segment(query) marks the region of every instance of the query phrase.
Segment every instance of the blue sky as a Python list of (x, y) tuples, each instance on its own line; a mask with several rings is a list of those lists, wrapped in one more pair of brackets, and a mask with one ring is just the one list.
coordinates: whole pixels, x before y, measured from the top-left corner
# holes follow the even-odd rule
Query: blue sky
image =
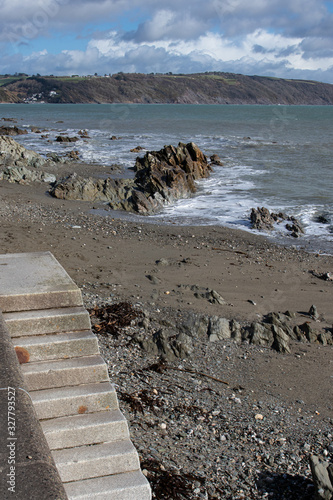
[(0, 74), (17, 72), (61, 75), (112, 74), (119, 72), (166, 73), (182, 73), (220, 71), (298, 79), (309, 79), (333, 83), (333, 1), (315, 0), (233, 0), (170, 0), (166, 3), (160, 0), (40, 0), (36, 2), (17, 0), (0, 0)]

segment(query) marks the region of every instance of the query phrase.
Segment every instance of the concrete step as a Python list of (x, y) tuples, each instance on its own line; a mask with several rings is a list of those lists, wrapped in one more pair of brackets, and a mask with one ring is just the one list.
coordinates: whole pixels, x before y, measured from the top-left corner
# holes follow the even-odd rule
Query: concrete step
[(118, 408), (118, 402), (114, 386), (109, 382), (103, 382), (95, 384), (84, 384), (79, 386), (40, 390), (41, 391), (31, 391), (30, 394), (36, 410), (37, 415), (40, 420), (45, 419), (103, 411), (109, 409), (113, 410)]
[(63, 358), (65, 359), (74, 357), (94, 355), (99, 353), (97, 337), (90, 330), (74, 332), (32, 336), (22, 337), (17, 337), (12, 340), (18, 354), (21, 353), (26, 362), (31, 362)]
[(67, 308), (51, 309), (27, 311), (4, 313), (3, 316), (10, 334), (12, 337), (16, 337), (55, 333), (89, 330), (91, 327), (89, 313), (82, 307), (76, 307), (72, 308)]
[(41, 421), (42, 428), (50, 449), (52, 450), (83, 446), (84, 445), (124, 440), (129, 439), (129, 434), (127, 422), (122, 413), (118, 410), (109, 410), (88, 414), (58, 418), (49, 420)]
[(63, 482), (68, 482), (81, 480), (96, 477), (106, 476), (119, 473), (128, 472), (140, 469), (138, 454), (130, 440), (125, 441), (117, 441), (110, 443), (106, 443), (53, 451), (52, 455), (56, 464), (58, 471)]
[(3, 312), (64, 307), (82, 306), (82, 297), (79, 289), (69, 276), (65, 270), (49, 251), (32, 253), (10, 254), (0, 255), (0, 264), (1, 268), (0, 279), (0, 308)]
[(96, 382), (101, 382), (108, 381), (108, 375), (107, 366), (103, 359), (99, 354), (94, 356), (90, 356), (67, 359), (44, 361), (32, 363), (28, 363), (21, 365), (22, 372), (29, 391), (34, 391), (38, 390), (62, 387), (75, 386), (82, 384), (88, 384)]
[(149, 484), (144, 475), (139, 471), (135, 471), (125, 473), (74, 482), (63, 484), (69, 500), (151, 500), (151, 492)]

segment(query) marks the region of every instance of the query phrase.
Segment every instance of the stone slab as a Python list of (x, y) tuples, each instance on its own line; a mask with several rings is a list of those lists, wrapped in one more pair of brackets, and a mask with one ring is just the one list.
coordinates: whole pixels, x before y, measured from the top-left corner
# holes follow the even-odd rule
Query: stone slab
[(28, 390), (31, 391), (61, 387), (72, 386), (76, 386), (82, 384), (88, 384), (96, 382), (103, 382), (109, 380), (107, 366), (103, 359), (100, 355), (91, 356), (56, 360), (22, 364), (21, 367)]
[(151, 500), (151, 490), (147, 480), (140, 470), (131, 472), (125, 473), (115, 475), (90, 479), (64, 484), (65, 489), (69, 500)]
[(129, 432), (127, 422), (123, 414), (119, 410), (105, 411), (88, 414), (65, 417), (42, 421), (42, 428), (49, 446), (51, 450), (68, 448), (106, 442), (117, 441), (129, 439)]
[(90, 330), (67, 333), (63, 333), (44, 335), (20, 337), (12, 338), (17, 354), (28, 362), (43, 361), (55, 359), (66, 359), (75, 357), (99, 354), (99, 350), (97, 338)]
[(39, 310), (24, 311), (4, 313), (3, 316), (10, 334), (12, 337), (38, 335), (65, 332), (79, 331), (86, 330), (91, 328), (89, 313), (82, 307), (74, 307), (72, 308), (66, 308)]
[(132, 471), (140, 469), (138, 454), (130, 440), (122, 441), (85, 446), (61, 450), (54, 450), (52, 454), (61, 478), (63, 482), (67, 482), (96, 477), (103, 476)]
[(64, 269), (50, 252), (37, 252), (34, 253), (4, 254), (0, 255), (0, 309), (4, 312), (11, 312), (38, 309), (79, 306), (83, 304), (80, 290), (72, 280)]
[(51, 389), (47, 389), (39, 391), (33, 391), (30, 393), (37, 415), (40, 420), (72, 415), (97, 412), (109, 409), (118, 409), (118, 402), (114, 386), (109, 382), (103, 382), (96, 384), (85, 384), (75, 387), (71, 387)]

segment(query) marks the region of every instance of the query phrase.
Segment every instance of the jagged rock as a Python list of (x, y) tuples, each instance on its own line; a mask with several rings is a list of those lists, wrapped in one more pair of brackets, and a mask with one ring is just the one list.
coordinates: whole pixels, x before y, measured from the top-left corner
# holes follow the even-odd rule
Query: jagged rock
[(290, 224), (287, 223), (285, 227), (290, 232), (292, 237), (298, 237), (302, 234), (304, 234), (304, 231), (299, 221), (295, 217), (289, 216), (281, 212), (279, 213), (271, 213), (267, 208), (263, 207), (257, 207), (257, 209), (253, 208), (251, 209), (250, 220), (252, 224), (253, 229), (269, 231), (273, 230), (274, 226), (276, 222), (280, 223), (284, 221), (288, 221), (292, 223)]
[(47, 160), (42, 157), (37, 153), (33, 151), (27, 149), (23, 146), (18, 143), (10, 137), (6, 136), (0, 136), (0, 167), (17, 166), (28, 168), (31, 167), (36, 168), (45, 166), (47, 164)]
[(263, 230), (273, 230), (274, 224), (277, 220), (274, 216), (274, 214), (271, 214), (267, 208), (263, 207), (257, 207), (257, 209), (253, 208), (251, 210), (250, 218), (252, 225), (252, 229)]
[(272, 345), (270, 346), (274, 349), (279, 352), (287, 353), (291, 353), (289, 344), (290, 338), (290, 337), (286, 331), (283, 328), (272, 325), (271, 329), (272, 329), (274, 340)]
[(137, 158), (135, 166), (135, 181), (138, 188), (146, 197), (151, 204), (150, 210), (144, 209), (143, 213), (152, 213), (161, 208), (166, 203), (172, 202), (180, 198), (187, 197), (196, 191), (195, 180), (209, 176), (211, 169), (206, 157), (194, 143), (185, 144), (179, 143), (177, 148), (170, 146), (166, 146), (161, 150), (157, 152), (147, 152), (143, 158)]
[(7, 127), (1, 126), (0, 129), (0, 136), (7, 135), (5, 136), (10, 136), (23, 135), (28, 133), (27, 130), (19, 129), (19, 128), (15, 126), (11, 127)]
[(149, 152), (142, 158), (137, 158), (135, 168), (136, 173), (134, 179), (115, 179), (100, 180), (86, 179), (73, 175), (61, 180), (57, 184), (50, 192), (53, 196), (63, 199), (95, 200), (108, 201), (111, 209), (121, 209), (142, 214), (151, 214), (161, 209), (165, 203), (172, 202), (179, 198), (188, 196), (196, 191), (195, 180), (208, 176), (211, 170), (206, 158), (197, 146), (193, 143), (185, 144), (179, 143), (178, 147), (167, 146), (158, 152)]
[[(318, 457), (314, 455), (310, 455), (310, 466), (313, 479), (315, 485), (316, 491), (315, 500), (331, 500), (333, 497), (333, 484), (331, 479), (332, 475), (331, 470), (332, 465), (327, 462), (322, 460)], [(328, 469), (330, 466), (330, 472)]]
[(270, 347), (272, 346), (274, 341), (274, 337), (271, 326), (261, 323), (255, 322), (250, 326), (249, 333), (250, 334), (249, 339), (250, 343), (257, 345), (263, 346)]

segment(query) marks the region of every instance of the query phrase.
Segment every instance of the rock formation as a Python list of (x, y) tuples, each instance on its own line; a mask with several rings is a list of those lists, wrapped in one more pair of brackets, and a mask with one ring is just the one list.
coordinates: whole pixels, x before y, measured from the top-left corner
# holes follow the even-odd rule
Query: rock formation
[(26, 183), (36, 181), (42, 181), (51, 183), (55, 182), (56, 178), (54, 175), (46, 173), (40, 170), (36, 171), (38, 168), (47, 166), (50, 162), (33, 151), (27, 149), (8, 136), (0, 136), (0, 180), (6, 180), (10, 182), (15, 182)]
[(206, 157), (194, 143), (185, 144), (179, 143), (178, 147), (168, 146), (157, 152), (147, 152), (143, 158), (137, 158), (135, 166), (135, 179), (121, 179), (115, 180), (111, 178), (104, 180), (85, 179), (74, 174), (62, 179), (51, 189), (50, 193), (57, 198), (93, 201), (107, 201), (112, 209), (121, 209), (147, 215), (151, 214), (161, 209), (166, 204), (181, 198), (190, 196), (197, 191), (195, 181), (209, 176), (211, 169)]
[(297, 238), (301, 236), (304, 232), (304, 231), (300, 223), (295, 217), (289, 216), (281, 212), (277, 213), (270, 212), (267, 208), (263, 207), (256, 207), (258, 209), (252, 208), (250, 216), (251, 223), (253, 229), (261, 230), (270, 231), (274, 229), (274, 224), (281, 223), (284, 221), (290, 222), (285, 225), (286, 229), (290, 232), (293, 237)]

